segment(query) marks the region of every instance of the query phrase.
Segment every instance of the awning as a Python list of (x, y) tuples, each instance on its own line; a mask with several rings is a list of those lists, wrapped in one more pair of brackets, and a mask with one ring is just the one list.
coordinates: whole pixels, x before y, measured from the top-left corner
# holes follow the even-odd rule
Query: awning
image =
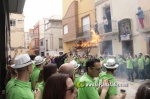
[(25, 0), (8, 0), (9, 6), (9, 13), (15, 13), (22, 14), (25, 2)]

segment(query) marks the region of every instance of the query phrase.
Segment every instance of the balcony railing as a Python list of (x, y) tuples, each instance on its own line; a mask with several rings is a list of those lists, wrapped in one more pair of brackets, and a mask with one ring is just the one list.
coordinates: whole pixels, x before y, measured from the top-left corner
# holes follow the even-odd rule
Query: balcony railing
[(144, 11), (144, 18), (143, 23), (139, 20), (137, 16), (136, 15), (136, 19), (137, 21), (136, 20), (137, 24), (137, 31), (140, 32), (149, 32), (150, 30), (150, 10), (146, 11)]
[(107, 35), (116, 34), (118, 32), (118, 28), (117, 21), (112, 21), (110, 22), (109, 23), (109, 24), (104, 26), (104, 23), (103, 22), (99, 24), (98, 25), (98, 31), (100, 35)]
[(90, 25), (85, 25), (79, 28), (78, 29), (77, 37), (85, 37), (90, 36), (91, 32), (90, 34), (90, 27), (91, 29)]

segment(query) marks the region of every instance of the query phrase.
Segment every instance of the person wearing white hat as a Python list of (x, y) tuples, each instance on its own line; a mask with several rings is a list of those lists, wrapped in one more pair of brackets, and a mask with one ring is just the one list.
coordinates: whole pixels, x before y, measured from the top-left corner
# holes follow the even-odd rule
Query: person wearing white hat
[(31, 80), (32, 88), (35, 89), (35, 86), (38, 80), (39, 74), (42, 69), (43, 69), (43, 65), (45, 64), (43, 64), (45, 61), (45, 59), (40, 56), (36, 56), (34, 62), (35, 60), (35, 67), (31, 75)]
[(10, 89), (8, 92), (8, 99), (39, 99), (40, 97), (40, 93), (39, 89), (37, 89), (35, 94), (34, 95), (31, 89), (31, 83), (29, 82), (30, 76), (30, 75), (32, 72), (32, 62), (28, 54), (22, 54), (18, 56), (14, 59), (14, 63), (11, 67), (17, 70), (18, 74), (18, 77), (15, 79), (14, 84)]
[(79, 81), (80, 76), (76, 73), (78, 73), (78, 70), (80, 66), (80, 64), (76, 64), (78, 63), (74, 60), (73, 60), (70, 62), (73, 66), (74, 64), (75, 74), (75, 81), (74, 79), (75, 87)]
[[(106, 72), (101, 72), (98, 79), (98, 83), (101, 83), (103, 79), (105, 80), (109, 80), (111, 84), (116, 84), (117, 83), (114, 77), (114, 72), (119, 65), (117, 64), (116, 63), (115, 59), (111, 58), (110, 57), (104, 65), (105, 69), (106, 67)], [(110, 86), (106, 96), (106, 99), (124, 99), (126, 94), (125, 93), (123, 94), (119, 94), (118, 96), (117, 86)]]

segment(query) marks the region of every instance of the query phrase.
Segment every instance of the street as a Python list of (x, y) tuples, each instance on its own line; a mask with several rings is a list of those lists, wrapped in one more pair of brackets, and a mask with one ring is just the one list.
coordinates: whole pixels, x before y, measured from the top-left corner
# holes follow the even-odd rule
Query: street
[(116, 79), (119, 85), (120, 84), (128, 84), (128, 87), (118, 87), (118, 91), (120, 94), (120, 89), (125, 89), (126, 91), (126, 98), (124, 99), (135, 99), (136, 92), (139, 86), (143, 83), (149, 81), (147, 80), (143, 82), (138, 81), (140, 80), (136, 80), (133, 82), (127, 81), (127, 79), (125, 78), (116, 78)]

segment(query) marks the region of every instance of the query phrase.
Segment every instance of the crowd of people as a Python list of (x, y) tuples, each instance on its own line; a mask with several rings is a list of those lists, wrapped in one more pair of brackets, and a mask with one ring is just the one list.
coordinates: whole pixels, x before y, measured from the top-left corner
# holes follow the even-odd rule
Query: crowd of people
[[(54, 57), (49, 57), (51, 56), (44, 57), (33, 55), (23, 54), (17, 55), (16, 51), (13, 58), (9, 60), (9, 63), (7, 67), (6, 88), (6, 98), (9, 99), (125, 99), (126, 95), (125, 89), (118, 93), (118, 86), (87, 86), (84, 84), (93, 84), (100, 83), (105, 85), (109, 85), (111, 83), (117, 83), (115, 76), (123, 76), (127, 74), (127, 79), (130, 81), (134, 81), (134, 79), (141, 79), (142, 82), (145, 79), (149, 79), (149, 74), (148, 70), (150, 70), (150, 59), (148, 55), (143, 56), (141, 52), (138, 57), (136, 55), (132, 58), (131, 54), (122, 56), (123, 55), (114, 56), (110, 55), (101, 57), (103, 56), (98, 57), (97, 55), (93, 56), (92, 55), (86, 56), (87, 55), (79, 56), (80, 55), (75, 56), (70, 53), (66, 53), (60, 56)], [(149, 87), (150, 81), (141, 85), (137, 91), (135, 99), (150, 99), (150, 85)], [(135, 75), (134, 77), (133, 72)]]

